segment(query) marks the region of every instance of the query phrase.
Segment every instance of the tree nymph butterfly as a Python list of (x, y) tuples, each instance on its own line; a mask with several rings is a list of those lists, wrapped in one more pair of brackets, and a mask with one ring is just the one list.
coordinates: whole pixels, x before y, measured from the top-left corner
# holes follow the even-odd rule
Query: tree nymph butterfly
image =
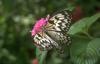
[(35, 43), (34, 44), (41, 50), (48, 50), (55, 49), (61, 51), (62, 52), (64, 51), (62, 51), (64, 47), (63, 46), (71, 44), (70, 43), (70, 38), (67, 33), (70, 27), (71, 21), (72, 17), (71, 19), (71, 14), (69, 10), (64, 10), (60, 11), (50, 16), (51, 15), (47, 15), (47, 17), (45, 18), (41, 18), (41, 19), (37, 21), (31, 32), (31, 34), (33, 38)]

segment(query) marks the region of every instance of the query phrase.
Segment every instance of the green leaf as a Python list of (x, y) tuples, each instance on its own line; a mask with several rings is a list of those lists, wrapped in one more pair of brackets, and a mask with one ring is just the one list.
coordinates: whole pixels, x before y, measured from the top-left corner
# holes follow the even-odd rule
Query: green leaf
[(100, 13), (98, 13), (90, 17), (87, 21), (87, 23), (86, 23), (88, 28), (98, 19), (100, 18)]
[(46, 57), (47, 53), (47, 51), (40, 51), (37, 47), (36, 50), (36, 57), (38, 58), (39, 64), (43, 64), (44, 61)]
[(98, 13), (94, 15), (93, 16), (84, 18), (80, 20), (79, 21), (72, 25), (68, 33), (74, 35), (74, 34), (87, 31), (87, 29), (89, 29), (92, 24), (99, 18), (100, 18), (100, 13)]
[(87, 18), (84, 18), (80, 20), (76, 23), (72, 25), (68, 33), (73, 35), (79, 32), (83, 32), (81, 31), (85, 30), (86, 26), (85, 28), (86, 24), (86, 20), (87, 21), (89, 17), (85, 17)]
[(96, 39), (90, 41), (89, 39), (83, 38), (77, 38), (79, 39), (74, 39), (76, 40), (72, 42), (75, 42), (72, 44), (71, 51), (71, 59), (74, 63), (75, 64), (96, 64), (98, 60), (100, 57), (100, 38), (96, 38)]

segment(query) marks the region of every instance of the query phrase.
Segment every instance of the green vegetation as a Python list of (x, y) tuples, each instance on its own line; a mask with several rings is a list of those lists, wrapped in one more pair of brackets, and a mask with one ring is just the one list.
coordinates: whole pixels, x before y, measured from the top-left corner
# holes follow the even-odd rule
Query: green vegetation
[[(100, 1), (98, 0), (58, 0), (60, 1), (56, 0), (0, 0), (0, 64), (38, 64), (34, 62), (32, 63), (33, 60), (37, 58), (39, 64), (100, 64)], [(60, 10), (65, 9), (65, 8), (71, 10), (73, 19), (72, 21), (72, 25), (68, 33), (71, 37), (72, 41), (72, 44), (68, 47), (66, 48), (66, 52), (63, 57), (56, 56), (56, 55), (55, 51), (44, 51), (42, 52), (40, 51), (34, 46), (30, 31), (31, 31), (32, 28), (36, 20), (42, 17), (44, 17), (48, 14), (51, 14), (56, 11)]]

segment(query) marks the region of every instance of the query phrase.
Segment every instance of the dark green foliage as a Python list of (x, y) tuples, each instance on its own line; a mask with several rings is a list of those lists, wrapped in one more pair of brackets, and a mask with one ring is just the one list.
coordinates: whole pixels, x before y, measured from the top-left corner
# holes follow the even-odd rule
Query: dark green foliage
[[(100, 12), (100, 1), (98, 0), (59, 0), (60, 1), (56, 0), (0, 0), (0, 64), (31, 64), (33, 59), (37, 58), (39, 62), (37, 63), (42, 64), (100, 64), (100, 13), (97, 13), (98, 11)], [(64, 55), (59, 55), (55, 50), (47, 51), (42, 51), (42, 52), (36, 48), (33, 44), (34, 43), (31, 37), (30, 30), (31, 32), (32, 27), (35, 23), (36, 20), (42, 17), (44, 17), (48, 14), (50, 14), (56, 11), (61, 10), (66, 8), (73, 11), (72, 12), (73, 14), (74, 10), (77, 6), (80, 6), (82, 10), (81, 9), (82, 14), (82, 18), (79, 20), (74, 22), (73, 20), (72, 23), (73, 23), (68, 33), (71, 36), (72, 42), (70, 46), (66, 47), (65, 48), (66, 53), (62, 54)]]

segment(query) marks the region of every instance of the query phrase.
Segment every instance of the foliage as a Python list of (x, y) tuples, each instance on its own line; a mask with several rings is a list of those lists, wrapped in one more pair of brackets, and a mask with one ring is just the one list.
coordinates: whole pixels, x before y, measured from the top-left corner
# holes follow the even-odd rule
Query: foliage
[[(39, 64), (100, 64), (100, 13), (97, 12), (100, 12), (100, 5), (99, 0), (70, 0), (59, 0), (61, 1), (55, 0), (0, 0), (0, 64), (32, 64), (33, 59), (37, 58)], [(56, 52), (54, 50), (50, 51), (42, 51), (42, 52), (36, 48), (33, 44), (33, 43), (30, 32), (32, 27), (36, 20), (47, 15), (48, 13), (52, 14), (53, 12), (66, 8), (73, 11), (72, 12), (72, 16), (74, 12), (74, 18), (72, 22), (72, 25), (68, 33), (71, 37), (72, 41), (71, 45), (65, 48), (66, 52), (63, 56), (58, 56)], [(74, 10), (77, 9), (76, 11)], [(75, 17), (76, 15), (77, 17)], [(78, 19), (76, 18), (78, 17)], [(34, 64), (36, 64), (35, 62)]]

